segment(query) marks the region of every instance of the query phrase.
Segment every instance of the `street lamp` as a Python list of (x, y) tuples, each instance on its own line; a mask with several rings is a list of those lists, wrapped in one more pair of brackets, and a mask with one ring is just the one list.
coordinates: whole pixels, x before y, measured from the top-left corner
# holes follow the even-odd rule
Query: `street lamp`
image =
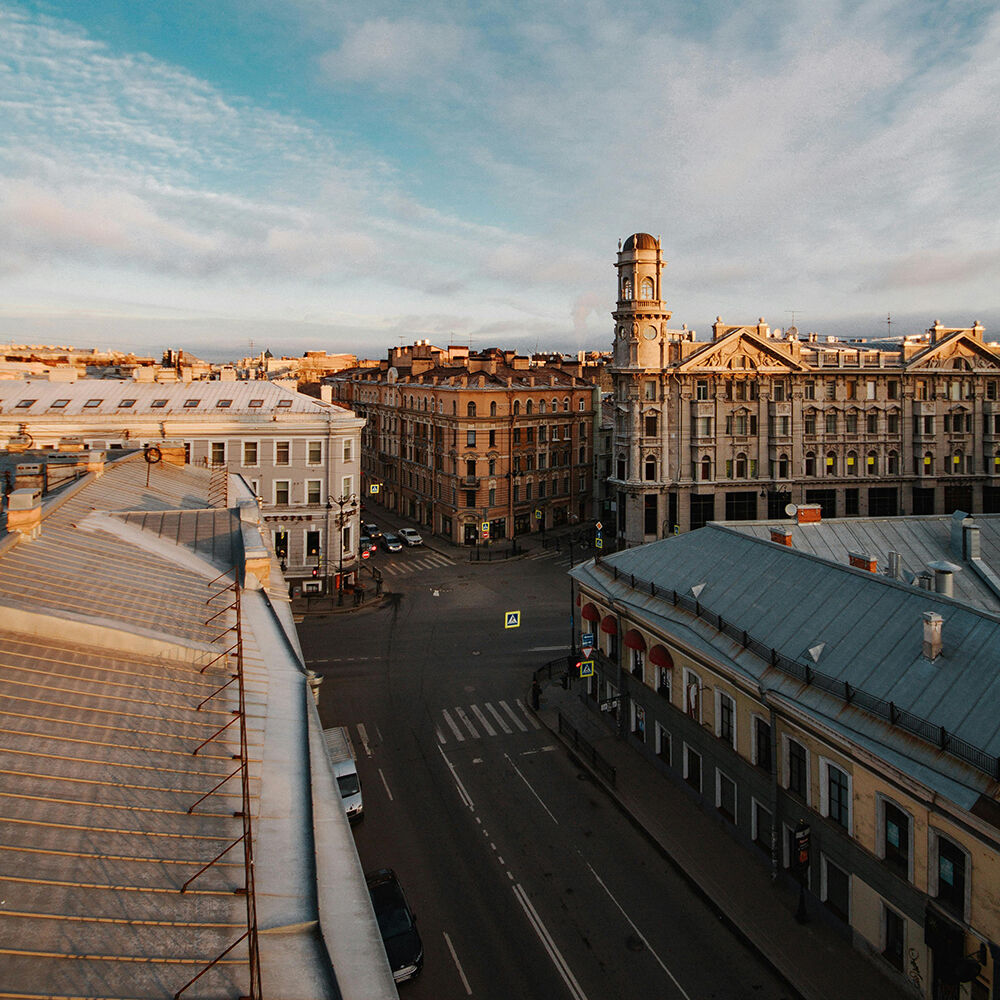
[(337, 606), (343, 606), (343, 559), (344, 555), (343, 534), (343, 529), (345, 525), (356, 512), (353, 508), (357, 503), (357, 494), (345, 494), (338, 497), (328, 498), (327, 503), (328, 511), (335, 505), (339, 508), (335, 518), (340, 534), (339, 556), (338, 591)]

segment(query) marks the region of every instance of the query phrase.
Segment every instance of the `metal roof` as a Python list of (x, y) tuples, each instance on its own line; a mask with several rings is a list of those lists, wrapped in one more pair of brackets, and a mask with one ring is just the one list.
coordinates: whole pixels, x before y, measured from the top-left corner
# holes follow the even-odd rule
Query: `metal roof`
[(323, 414), (337, 413), (348, 415), (343, 409), (264, 380), (244, 381), (201, 380), (184, 383), (151, 383), (128, 380), (85, 379), (69, 382), (27, 379), (0, 381), (0, 412), (9, 418), (37, 419), (41, 417), (115, 415), (123, 418), (133, 414), (148, 416), (204, 416), (209, 413), (262, 415), (276, 413)]
[[(995, 709), (1000, 688), (1000, 618), (956, 600), (753, 537), (716, 523), (696, 531), (620, 552), (574, 568), (571, 575), (628, 613), (670, 632), (682, 626), (692, 646), (759, 685), (779, 692), (856, 740), (860, 736), (892, 753), (920, 761), (954, 795), (963, 788), (966, 808), (992, 783), (985, 773), (899, 728), (849, 702), (843, 692), (853, 690), (947, 730), (954, 741), (964, 741), (993, 758), (1000, 754), (1000, 722)], [(923, 614), (932, 610), (943, 617), (943, 652), (933, 663), (922, 657)], [(771, 649), (797, 667), (799, 676), (770, 666)], [(806, 666), (830, 679), (829, 690), (803, 680)], [(673, 605), (672, 591), (680, 595), (683, 605)], [(692, 589), (699, 587), (697, 615)], [(808, 650), (821, 646), (817, 661)], [(713, 614), (726, 620), (722, 630)], [(743, 629), (751, 642), (744, 646)]]

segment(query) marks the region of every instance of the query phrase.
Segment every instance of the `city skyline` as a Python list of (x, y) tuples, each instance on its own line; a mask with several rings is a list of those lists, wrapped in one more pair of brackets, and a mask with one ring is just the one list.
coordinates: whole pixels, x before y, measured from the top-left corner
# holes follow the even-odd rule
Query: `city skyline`
[(937, 318), (950, 327), (982, 321), (991, 340), (1000, 326), (996, 289), (1000, 244), (995, 225), (1000, 14), (988, 3), (789, 4), (781, 9), (670, 6), (654, 15), (636, 4), (533, 5), (475, 12), (432, 4), (371, 4), (363, 18), (324, 2), (171, 3), (155, 7), (107, 0), (8, 3), (1, 12), (4, 141), (1, 153), (0, 341), (84, 344), (143, 352), (181, 346), (212, 360), (267, 348), (277, 355), (317, 348), (379, 358), (387, 347), (416, 340), (546, 350), (610, 349), (616, 241), (642, 230), (663, 238), (666, 300), (674, 319), (709, 337), (712, 319), (790, 325), (834, 336), (879, 336), (921, 332)]

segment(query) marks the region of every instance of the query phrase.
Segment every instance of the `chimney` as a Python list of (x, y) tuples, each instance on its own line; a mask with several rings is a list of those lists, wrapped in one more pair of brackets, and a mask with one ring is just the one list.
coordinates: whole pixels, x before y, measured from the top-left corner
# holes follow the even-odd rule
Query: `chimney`
[(852, 567), (862, 569), (873, 573), (877, 573), (877, 561), (864, 553), (848, 551), (849, 562)]
[(888, 566), (887, 575), (893, 579), (899, 579), (900, 565), (900, 553), (891, 549), (888, 553)]
[(801, 524), (821, 522), (822, 507), (818, 504), (805, 504), (797, 506), (796, 515), (797, 523)]
[(34, 463), (18, 463), (15, 468), (15, 489), (37, 489), (44, 492), (46, 475), (45, 463), (36, 462)]
[(322, 402), (328, 403), (332, 403), (332, 386), (324, 383), (320, 385), (320, 398)]
[(40, 534), (41, 526), (41, 489), (19, 488), (11, 492), (8, 499), (7, 528), (10, 532), (16, 531), (25, 535), (29, 538), (36, 538)]
[(89, 473), (94, 473), (95, 478), (100, 478), (104, 473), (104, 469), (106, 457), (105, 452), (96, 450), (90, 450), (87, 456), (86, 471)]
[(961, 566), (944, 560), (940, 560), (928, 565), (934, 572), (934, 590), (944, 596), (954, 597), (953, 583), (955, 572), (961, 571)]
[(782, 528), (770, 527), (770, 540), (777, 544), (792, 547), (792, 530), (789, 528)]
[(923, 612), (923, 643), (922, 650), (924, 658), (933, 661), (942, 653), (942, 637), (943, 617), (934, 612)]

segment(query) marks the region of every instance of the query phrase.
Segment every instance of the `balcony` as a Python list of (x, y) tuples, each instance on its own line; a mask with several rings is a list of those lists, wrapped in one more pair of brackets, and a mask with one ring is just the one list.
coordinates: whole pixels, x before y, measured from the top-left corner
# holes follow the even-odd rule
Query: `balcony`
[(478, 488), (482, 477), (465, 475), (460, 477), (460, 486), (464, 488)]

